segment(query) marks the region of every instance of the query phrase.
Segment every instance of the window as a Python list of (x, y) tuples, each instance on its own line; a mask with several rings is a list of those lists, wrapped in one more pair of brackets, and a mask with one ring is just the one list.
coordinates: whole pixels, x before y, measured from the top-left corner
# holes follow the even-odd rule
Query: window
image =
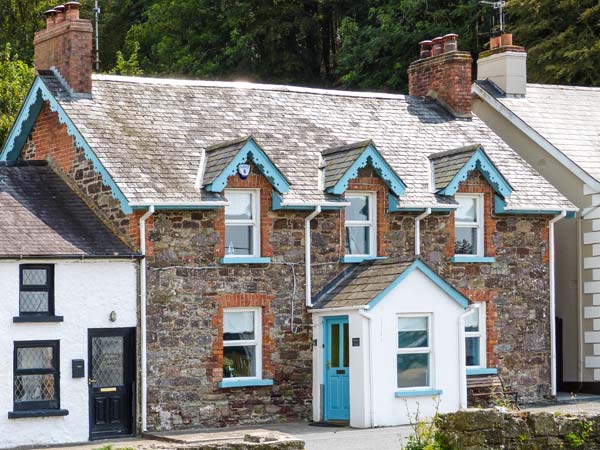
[(455, 214), (455, 255), (484, 256), (483, 211), (483, 196), (478, 194), (472, 195), (462, 195), (457, 194), (455, 197), (459, 206)]
[(485, 303), (481, 303), (478, 308), (475, 308), (474, 311), (465, 318), (466, 359), (466, 366), (471, 367), (486, 368), (486, 356)]
[(431, 380), (431, 349), (430, 316), (402, 316), (398, 318), (398, 339), (397, 362), (397, 384), (399, 388), (429, 387)]
[(261, 312), (260, 308), (226, 308), (223, 313), (223, 378), (262, 378), (262, 359)]
[(228, 257), (240, 257), (259, 256), (260, 251), (259, 218), (259, 195), (258, 191), (243, 190), (225, 190), (225, 196), (230, 204), (225, 207), (225, 255)]
[(20, 265), (20, 289), (19, 306), (20, 316), (54, 316), (54, 267), (51, 265)]
[(14, 411), (52, 409), (59, 409), (59, 341), (30, 341), (26, 342), (15, 342), (14, 347)]
[(353, 193), (346, 195), (346, 200), (350, 202), (350, 206), (346, 207), (345, 238), (345, 254), (357, 256), (377, 256), (376, 239), (376, 214), (375, 210), (376, 198), (373, 193)]

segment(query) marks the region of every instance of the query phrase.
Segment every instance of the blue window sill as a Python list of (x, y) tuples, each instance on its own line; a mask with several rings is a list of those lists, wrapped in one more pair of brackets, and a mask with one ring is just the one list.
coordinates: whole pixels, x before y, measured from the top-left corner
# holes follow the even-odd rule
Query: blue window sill
[(365, 256), (343, 256), (341, 259), (341, 263), (360, 263), (364, 261), (386, 259), (387, 257)]
[(494, 263), (496, 258), (492, 257), (483, 257), (464, 255), (456, 255), (451, 258), (451, 262), (458, 263)]
[(14, 411), (8, 412), (8, 418), (10, 419), (29, 418), (44, 417), (65, 416), (69, 414), (69, 411), (64, 409), (39, 409), (35, 410), (30, 410)]
[(218, 388), (227, 388), (248, 387), (273, 386), (273, 379), (224, 379), (218, 383)]
[(432, 389), (419, 389), (415, 390), (400, 390), (395, 392), (395, 398), (412, 397), (420, 397), (425, 396), (429, 397), (442, 395), (443, 391), (442, 390)]
[(271, 264), (271, 258), (267, 257), (225, 257), (220, 260), (220, 264)]
[(467, 376), (472, 375), (470, 376), (481, 375), (496, 375), (498, 372), (496, 368), (467, 368), (466, 371)]

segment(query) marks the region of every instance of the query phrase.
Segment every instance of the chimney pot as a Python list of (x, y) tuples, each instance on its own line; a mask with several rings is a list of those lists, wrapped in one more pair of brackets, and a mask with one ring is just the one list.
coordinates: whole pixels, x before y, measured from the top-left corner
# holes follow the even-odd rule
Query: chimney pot
[(502, 41), (501, 36), (495, 36), (490, 38), (490, 50), (492, 50), (498, 48), (502, 45)]
[(443, 43), (444, 39), (443, 37), (437, 37), (432, 40), (432, 56), (436, 56), (442, 54), (444, 51)]
[(66, 11), (66, 16), (67, 20), (77, 20), (80, 18), (79, 11), (81, 7), (80, 3), (76, 1), (73, 1), (65, 3)]
[(501, 45), (504, 46), (512, 46), (513, 44), (512, 34), (504, 34), (502, 35), (501, 36)]
[(55, 17), (57, 13), (58, 12), (54, 9), (48, 9), (50, 10), (46, 10), (43, 14), (45, 15), (46, 19), (46, 24), (47, 28), (51, 28), (54, 25), (55, 21)]
[(55, 20), (56, 23), (59, 23), (65, 20), (65, 6), (63, 5), (58, 5), (53, 8), (56, 11)]
[(444, 53), (452, 51), (456, 51), (458, 49), (457, 44), (458, 34), (452, 33), (451, 33), (444, 36), (443, 37)]
[(427, 58), (431, 56), (432, 41), (430, 40), (425, 40), (420, 42), (419, 41), (420, 51), (420, 59), (422, 59)]

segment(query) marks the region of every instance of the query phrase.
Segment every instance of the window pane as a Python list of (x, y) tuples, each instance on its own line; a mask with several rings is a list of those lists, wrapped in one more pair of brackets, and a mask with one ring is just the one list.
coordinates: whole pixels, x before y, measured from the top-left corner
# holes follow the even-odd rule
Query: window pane
[(253, 226), (241, 226), (227, 225), (225, 229), (226, 255), (253, 255)]
[(226, 311), (223, 315), (223, 338), (225, 341), (238, 340), (251, 340), (255, 339), (254, 326), (255, 316), (254, 318), (255, 311)]
[(17, 357), (16, 366), (17, 370), (26, 369), (53, 369), (53, 347), (22, 347), (17, 349)]
[(226, 220), (232, 219), (233, 220), (252, 220), (252, 193), (247, 192), (225, 191), (225, 198), (229, 201), (230, 205), (225, 207), (225, 214)]
[(34, 401), (54, 400), (55, 398), (54, 374), (36, 374), (34, 375), (20, 375), (15, 377), (15, 402)]
[(428, 347), (428, 317), (400, 317), (398, 320), (398, 348), (411, 348)]
[(252, 377), (256, 376), (255, 361), (256, 357), (255, 346), (233, 346), (229, 347), (224, 347), (223, 370), (224, 378), (241, 377)]
[(124, 340), (123, 336), (98, 336), (92, 338), (92, 372), (90, 376), (96, 380), (93, 387), (99, 387), (120, 386), (124, 384), (123, 362), (124, 352)]
[(455, 254), (459, 255), (461, 254), (472, 255), (477, 254), (477, 229), (468, 227), (455, 227)]
[(363, 196), (348, 196), (346, 200), (350, 202), (350, 206), (346, 207), (346, 220), (357, 221), (369, 221), (369, 198), (368, 194)]
[(348, 323), (344, 323), (343, 328), (343, 367), (348, 368), (349, 366), (349, 336), (348, 338), (349, 330), (349, 325)]
[(366, 255), (370, 254), (370, 241), (369, 237), (370, 231), (370, 227), (361, 227), (354, 226), (350, 227), (346, 227), (346, 255)]
[(23, 269), (22, 274), (22, 284), (26, 286), (31, 285), (41, 286), (47, 284), (47, 269)]
[(422, 354), (401, 354), (397, 355), (397, 380), (399, 388), (414, 387), (423, 387), (429, 385), (429, 353), (424, 353)]
[(330, 350), (331, 352), (330, 357), (330, 361), (331, 367), (340, 367), (340, 362), (339, 358), (340, 354), (340, 342), (339, 338), (340, 330), (339, 324), (333, 324), (331, 327), (331, 343)]
[(480, 366), (480, 337), (467, 337), (466, 340), (466, 366)]
[(479, 330), (479, 311), (475, 310), (465, 318), (465, 331), (468, 332), (478, 332)]
[(458, 222), (477, 222), (477, 199), (473, 197), (463, 197), (457, 196), (456, 200), (459, 206), (455, 214), (455, 220)]
[(20, 312), (48, 312), (48, 292), (44, 291), (25, 291), (20, 293)]

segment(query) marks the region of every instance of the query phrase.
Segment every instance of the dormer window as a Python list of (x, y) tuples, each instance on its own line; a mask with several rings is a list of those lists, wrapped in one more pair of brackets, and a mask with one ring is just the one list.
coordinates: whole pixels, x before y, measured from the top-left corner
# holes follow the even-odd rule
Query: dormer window
[(257, 190), (229, 189), (225, 191), (225, 196), (229, 204), (225, 209), (225, 256), (229, 258), (242, 257), (258, 257), (260, 252), (260, 230), (259, 195)]
[(376, 218), (376, 198), (375, 194), (370, 192), (356, 193), (346, 193), (346, 199), (350, 204), (346, 209), (345, 234), (345, 254), (353, 256), (362, 256), (375, 257), (377, 253)]
[(455, 255), (460, 255), (478, 257), (484, 257), (484, 232), (483, 209), (483, 196), (480, 194), (456, 194), (455, 198), (459, 206), (455, 214)]

